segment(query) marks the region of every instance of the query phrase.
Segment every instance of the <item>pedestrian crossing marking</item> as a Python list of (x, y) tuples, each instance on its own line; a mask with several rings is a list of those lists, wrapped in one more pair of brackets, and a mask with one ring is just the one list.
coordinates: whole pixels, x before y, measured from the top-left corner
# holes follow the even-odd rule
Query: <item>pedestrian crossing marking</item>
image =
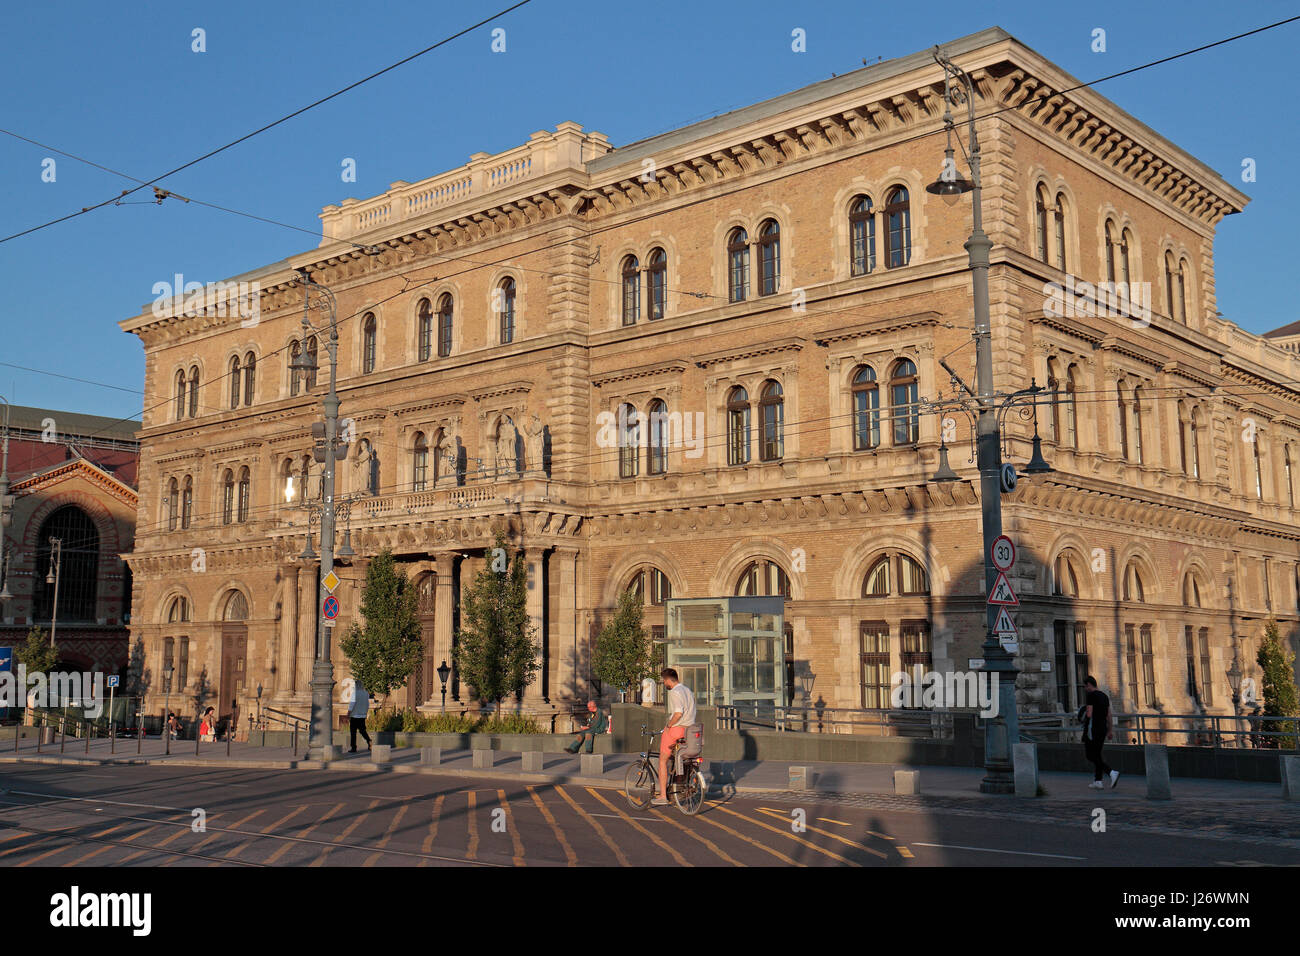
[(527, 789), (534, 802), (545, 819), (552, 829), (566, 856), (568, 866), (577, 867), (577, 857), (564, 834), (557, 824), (554, 816), (538, 795), (534, 786), (528, 785)]
[[(429, 829), (421, 848), (423, 853), (430, 853), (438, 831), (441, 810), (445, 799), (446, 794), (440, 794), (435, 798), (431, 813), (431, 821)], [(428, 865), (428, 860), (421, 860), (420, 866)]]
[(651, 839), (655, 844), (665, 851), (681, 866), (692, 867), (695, 865), (689, 862), (677, 851), (667, 843), (640, 824), (633, 820), (630, 816), (619, 809), (593, 788), (587, 786), (586, 791), (640, 832)]
[(696, 820), (702, 820), (715, 826), (754, 847), (774, 856), (787, 864), (799, 867), (805, 867), (806, 865), (772, 848), (713, 819), (711, 815), (696, 816)]
[[(303, 840), (318, 827), (323, 824), (345, 807), (346, 803), (338, 803), (308, 827), (302, 833), (297, 835), (296, 839)], [(272, 865), (277, 861), (293, 847), (295, 843), (287, 841), (265, 861), (265, 865)]]
[[(403, 817), (410, 807), (410, 803), (402, 803), (399, 807), (383, 837), (379, 840), (377, 847), (381, 850), (386, 847)], [(363, 868), (372, 866), (384, 855), (377, 851), (369, 856), (362, 864)]]
[(851, 866), (862, 866), (860, 864), (845, 858), (829, 850), (823, 848), (789, 831), (780, 829), (723, 806), (719, 805), (717, 809), (787, 838), (791, 839), (803, 846)]
[(631, 865), (622, 851), (610, 838), (602, 825), (597, 821), (585, 810), (561, 787), (556, 786), (555, 790), (565, 801), (585, 819), (614, 853), (621, 866), (627, 867)]
[[(380, 799), (373, 799), (365, 810), (357, 813), (356, 818), (352, 824), (344, 830), (338, 839), (338, 843), (344, 843), (355, 829), (365, 820), (367, 814), (382, 802)], [(324, 849), (321, 854), (308, 865), (311, 867), (318, 867), (324, 864), (336, 844), (331, 844)]]
[(527, 866), (524, 860), (525, 850), (514, 822), (512, 812), (504, 790), (498, 788), (497, 792), (499, 804), (506, 814), (507, 828), (511, 836), (514, 848), (514, 855), (511, 861), (517, 866)]

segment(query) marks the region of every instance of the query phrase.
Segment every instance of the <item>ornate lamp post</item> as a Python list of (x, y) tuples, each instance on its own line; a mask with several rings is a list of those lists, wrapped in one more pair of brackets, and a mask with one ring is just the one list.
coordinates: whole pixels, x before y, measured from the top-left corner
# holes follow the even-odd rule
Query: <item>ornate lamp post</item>
[(447, 682), (451, 672), (451, 669), (448, 665), (445, 659), (437, 669), (437, 674), (441, 683), (442, 711), (445, 714), (445, 705), (447, 689)]
[(45, 580), (47, 585), (54, 585), (52, 609), (50, 643), (51, 647), (55, 647), (55, 635), (57, 623), (58, 596), (61, 573), (61, 555), (62, 539), (50, 536), (51, 554), (51, 564)]

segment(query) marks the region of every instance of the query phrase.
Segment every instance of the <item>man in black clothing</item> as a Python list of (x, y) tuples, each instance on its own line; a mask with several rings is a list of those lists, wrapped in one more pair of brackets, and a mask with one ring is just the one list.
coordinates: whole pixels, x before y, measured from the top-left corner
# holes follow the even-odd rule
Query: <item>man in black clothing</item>
[(1095, 678), (1090, 675), (1085, 678), (1086, 699), (1084, 710), (1084, 742), (1087, 759), (1094, 764), (1094, 782), (1088, 786), (1093, 789), (1104, 789), (1103, 777), (1108, 775), (1112, 790), (1117, 784), (1120, 774), (1105, 763), (1102, 757), (1102, 749), (1106, 740), (1110, 738), (1112, 733), (1111, 717), (1108, 696), (1099, 690)]

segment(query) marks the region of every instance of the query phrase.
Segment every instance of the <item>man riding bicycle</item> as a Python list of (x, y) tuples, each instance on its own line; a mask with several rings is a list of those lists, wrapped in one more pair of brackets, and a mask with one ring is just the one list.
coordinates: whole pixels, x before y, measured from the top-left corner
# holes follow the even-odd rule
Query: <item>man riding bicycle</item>
[(685, 740), (686, 728), (697, 723), (697, 711), (695, 698), (691, 690), (679, 681), (677, 672), (671, 668), (664, 668), (660, 674), (667, 692), (666, 705), (669, 716), (661, 737), (659, 761), (659, 792), (651, 805), (664, 806), (669, 804), (667, 797), (668, 768), (674, 743)]

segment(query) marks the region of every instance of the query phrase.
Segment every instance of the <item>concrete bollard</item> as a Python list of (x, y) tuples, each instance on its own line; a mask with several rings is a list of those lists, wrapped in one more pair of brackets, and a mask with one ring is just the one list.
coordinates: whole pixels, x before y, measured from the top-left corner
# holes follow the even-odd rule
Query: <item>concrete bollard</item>
[(1016, 743), (1013, 748), (1014, 778), (1015, 793), (1016, 797), (1037, 798), (1039, 782), (1036, 743)]
[(813, 769), (805, 766), (790, 766), (788, 789), (792, 791), (802, 791), (812, 789), (815, 776)]
[(1172, 796), (1167, 745), (1157, 744), (1146, 744), (1144, 748), (1145, 756), (1145, 771), (1147, 787), (1147, 798), (1154, 800), (1171, 800)]
[(1279, 755), (1283, 799), (1289, 801), (1300, 802), (1300, 756)]
[(421, 765), (426, 766), (439, 766), (441, 762), (441, 748), (435, 747), (421, 747), (420, 756)]
[(522, 755), (522, 769), (526, 772), (541, 772), (544, 768), (544, 756), (542, 752), (524, 752)]
[(604, 772), (604, 754), (587, 754), (585, 753), (580, 755), (580, 773), (584, 775), (593, 776), (603, 776)]
[(391, 762), (391, 757), (392, 745), (374, 744), (371, 748), (371, 761), (377, 764)]
[(898, 770), (894, 771), (894, 789), (895, 795), (916, 795), (921, 793), (919, 771)]
[(472, 751), (472, 765), (474, 769), (489, 769), (494, 766), (495, 758), (495, 752), (489, 749), (476, 749)]

